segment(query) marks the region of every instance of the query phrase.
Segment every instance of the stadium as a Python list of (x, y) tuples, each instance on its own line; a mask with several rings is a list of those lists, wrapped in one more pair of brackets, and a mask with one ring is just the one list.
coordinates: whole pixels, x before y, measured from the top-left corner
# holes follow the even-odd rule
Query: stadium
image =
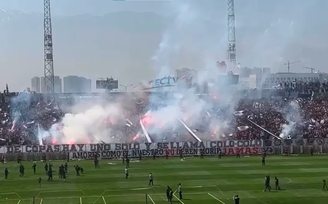
[(50, 7), (50, 0), (44, 0), (44, 83), (47, 93), (38, 93), (28, 90), (21, 92), (11, 92), (8, 84), (0, 97), (0, 150), (1, 168), (4, 174), (0, 179), (0, 204), (162, 204), (167, 203), (190, 204), (241, 204), (289, 204), (324, 203), (328, 196), (326, 182), (327, 178), (328, 128), (328, 106), (326, 73), (313, 73), (314, 69), (309, 67), (312, 75), (289, 73), (290, 65), (298, 62), (287, 62), (288, 73), (264, 74), (266, 68), (260, 68), (261, 76), (257, 72), (244, 77), (245, 68), (241, 68), (236, 59), (234, 0), (228, 0), (228, 25), (227, 61), (213, 62), (215, 71), (207, 69), (202, 71), (185, 68), (177, 70), (174, 76), (161, 74), (146, 83), (140, 83), (129, 91), (127, 84), (124, 91), (118, 91), (119, 81), (111, 77), (95, 81), (96, 88), (106, 90), (101, 93), (55, 94), (53, 46)]
[[(280, 201), (286, 203), (323, 202), (326, 196), (322, 188), (322, 180), (326, 179), (325, 156), (327, 149), (326, 109), (328, 105), (323, 94), (325, 85), (318, 82), (296, 84), (292, 89), (298, 96), (291, 98), (289, 88), (266, 90), (266, 94), (259, 98), (254, 96), (262, 95), (257, 90), (225, 92), (216, 86), (221, 95), (214, 95), (210, 89), (183, 83), (173, 92), (108, 92), (90, 97), (56, 95), (52, 100), (44, 100), (47, 95), (30, 92), (14, 93), (7, 91), (1, 95), (1, 146), (0, 150), (3, 168), (7, 168), (10, 174), (2, 178), (2, 182), (5, 187), (0, 194), (0, 203), (81, 203), (167, 203), (166, 190), (168, 185), (174, 191), (172, 200), (177, 203), (190, 204), (202, 202), (211, 203), (232, 203), (234, 196), (239, 195), (243, 203), (270, 203)], [(280, 178), (281, 190), (271, 190), (277, 193), (263, 192), (264, 177), (268, 175)], [(44, 165), (50, 165), (55, 177), (48, 182), (49, 173)], [(59, 172), (63, 164), (68, 165), (64, 180)], [(154, 185), (148, 185), (148, 173), (154, 174)], [(183, 199), (179, 198), (178, 183), (182, 183)], [(76, 112), (73, 107), (77, 104), (88, 104)], [(261, 165), (262, 155), (266, 155), (266, 165)], [(128, 164), (129, 178), (125, 177), (124, 170)], [(83, 173), (77, 174), (76, 165), (83, 169)], [(24, 166), (23, 177), (19, 166)], [(95, 168), (96, 159), (100, 168)], [(38, 177), (43, 180), (38, 184)]]

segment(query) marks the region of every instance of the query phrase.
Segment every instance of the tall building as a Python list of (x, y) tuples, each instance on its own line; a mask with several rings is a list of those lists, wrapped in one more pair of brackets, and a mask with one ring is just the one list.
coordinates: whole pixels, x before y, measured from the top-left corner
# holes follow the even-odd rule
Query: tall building
[(41, 93), (46, 93), (47, 92), (47, 88), (44, 81), (45, 81), (45, 78), (43, 77), (41, 77)]
[(36, 76), (32, 78), (31, 81), (31, 90), (37, 93), (40, 93), (41, 89), (40, 90), (41, 86), (41, 81), (40, 77), (36, 77)]
[(67, 76), (63, 78), (64, 84), (64, 93), (90, 93), (92, 88), (92, 86), (91, 79), (83, 78), (85, 77), (73, 76)]
[(62, 80), (59, 76), (55, 76), (54, 79), (54, 92), (57, 93), (62, 93)]
[[(54, 92), (57, 93), (62, 93), (62, 79), (58, 76), (54, 76)], [(41, 93), (47, 93), (47, 88), (45, 84), (45, 80), (44, 82), (45, 78), (43, 77), (41, 77)]]

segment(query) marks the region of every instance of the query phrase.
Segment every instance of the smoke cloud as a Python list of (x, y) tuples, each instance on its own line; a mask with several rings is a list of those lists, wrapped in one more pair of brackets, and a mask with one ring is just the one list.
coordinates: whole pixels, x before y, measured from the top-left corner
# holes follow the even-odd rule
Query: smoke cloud
[[(195, 135), (202, 135), (201, 139), (207, 139), (202, 133), (208, 132), (211, 134), (216, 133), (221, 136), (227, 128), (234, 108), (239, 100), (232, 100), (234, 93), (230, 88), (226, 88), (224, 80), (219, 82), (218, 81), (219, 72), (216, 63), (219, 60), (225, 59), (226, 41), (226, 30), (217, 25), (217, 19), (210, 18), (209, 10), (201, 9), (195, 2), (189, 1), (172, 1), (171, 6), (175, 14), (171, 24), (169, 24), (163, 35), (157, 51), (153, 56), (154, 66), (158, 78), (172, 74), (175, 69), (179, 69), (181, 67), (174, 67), (175, 62), (183, 60), (185, 56), (188, 57), (188, 62), (194, 62), (186, 65), (189, 68), (198, 70), (198, 80), (193, 82), (198, 84), (198, 90), (194, 87), (187, 86), (181, 79), (174, 90), (177, 92), (163, 96), (163, 94), (154, 93), (150, 95), (150, 102), (143, 122), (149, 134), (153, 140), (162, 140), (170, 136), (177, 140), (195, 140)], [(198, 93), (204, 91), (209, 94), (214, 93), (219, 93), (215, 104), (204, 101), (212, 101), (207, 99), (202, 100)], [(222, 112), (220, 117), (216, 117), (220, 111)], [(221, 111), (224, 107), (226, 111)], [(219, 36), (224, 36), (224, 38), (218, 37)], [(213, 97), (209, 95), (205, 97)]]
[(301, 123), (302, 122), (302, 118), (300, 110), (300, 106), (296, 100), (293, 100), (287, 105), (283, 113), (286, 121), (286, 123), (282, 125), (282, 129), (280, 134), (279, 137), (285, 139), (290, 138), (290, 134), (294, 132), (296, 129), (297, 125)]

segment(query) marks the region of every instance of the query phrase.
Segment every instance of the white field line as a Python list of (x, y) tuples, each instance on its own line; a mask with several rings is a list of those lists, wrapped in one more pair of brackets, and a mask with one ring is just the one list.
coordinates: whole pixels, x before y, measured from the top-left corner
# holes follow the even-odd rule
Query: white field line
[[(167, 201), (167, 199), (166, 199), (161, 195), (159, 196), (165, 201)], [(155, 193), (158, 193), (154, 187), (151, 188), (153, 189)]]
[(37, 197), (42, 193), (40, 192), (35, 196), (35, 198), (39, 198)]
[(218, 198), (209, 193), (208, 194), (208, 195), (222, 204), (227, 204), (224, 202)]
[(16, 196), (21, 200), (23, 200), (21, 196), (16, 192), (15, 191)]
[(151, 196), (147, 194), (148, 197), (153, 204), (155, 204), (155, 203)]
[[(138, 193), (139, 194), (121, 194), (115, 195), (97, 196), (98, 195), (83, 196), (80, 198), (99, 198), (99, 199), (103, 197), (118, 197), (135, 196), (143, 196), (146, 194), (142, 194)], [(47, 200), (64, 199), (78, 199), (81, 197), (77, 196), (69, 196), (65, 197), (44, 197), (40, 200)], [(193, 193), (182, 193), (185, 195), (203, 195), (208, 193), (202, 192), (195, 192)], [(29, 201), (32, 199), (5, 199), (11, 201), (16, 201), (20, 200), (25, 201)], [(163, 193), (153, 193), (152, 196), (163, 196)]]
[(86, 194), (83, 190), (79, 190), (84, 194), (82, 195), (86, 196)]
[(105, 199), (103, 195), (102, 198), (104, 202), (104, 204), (108, 204), (107, 203)]
[(183, 200), (182, 202), (174, 193), (175, 193), (174, 191), (173, 196), (182, 204), (184, 204)]
[(221, 189), (217, 186), (217, 188), (221, 194), (225, 197), (226, 197), (227, 200), (229, 200), (229, 199)]
[(84, 203), (82, 201), (82, 197), (80, 197), (80, 204)]
[(93, 203), (94, 204), (97, 202), (100, 198), (101, 197), (103, 197), (103, 196), (107, 191), (108, 190), (104, 190), (102, 194), (100, 196), (100, 197), (98, 197)]
[(20, 200), (16, 203), (19, 204), (20, 204), (21, 200)]
[(12, 195), (17, 193), (15, 192), (10, 192), (6, 193), (0, 193), (0, 195)]

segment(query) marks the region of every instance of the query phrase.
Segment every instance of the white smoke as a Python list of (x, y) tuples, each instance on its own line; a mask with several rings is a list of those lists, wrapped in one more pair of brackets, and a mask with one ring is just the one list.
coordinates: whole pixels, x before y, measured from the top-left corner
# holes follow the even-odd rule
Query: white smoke
[(200, 7), (194, 1), (174, 1), (170, 2), (173, 15), (173, 19), (164, 32), (162, 36), (162, 39), (156, 52), (153, 57), (154, 65), (156, 71), (160, 77), (172, 74), (175, 69), (182, 68), (175, 65), (182, 65), (185, 67), (201, 70), (202, 69), (216, 69), (216, 61), (225, 59), (226, 41), (226, 29), (222, 29), (218, 24), (219, 18), (210, 18), (210, 16), (217, 16), (217, 12), (212, 13), (205, 9)]
[[(171, 1), (172, 9), (175, 13), (174, 19), (163, 34), (162, 40), (157, 51), (153, 57), (155, 70), (158, 74), (157, 78), (172, 74), (175, 69), (180, 69), (174, 65), (179, 64), (186, 63), (184, 66), (198, 71), (197, 81), (202, 91), (220, 93), (217, 102), (225, 105), (230, 102), (234, 93), (223, 86), (216, 90), (218, 77), (220, 73), (217, 68), (216, 61), (225, 59), (226, 41), (226, 30), (217, 25), (218, 18), (211, 18), (209, 11), (200, 7), (191, 1)], [(208, 100), (201, 100), (196, 90), (187, 86), (181, 82), (177, 85), (176, 91), (179, 93), (170, 95), (164, 99), (153, 93), (150, 97), (150, 103), (162, 106), (154, 108), (151, 104), (148, 108), (150, 111), (145, 115), (153, 124), (144, 125), (152, 137), (168, 131), (175, 132), (181, 132), (184, 128), (182, 123), (200, 129), (204, 129), (210, 126), (213, 132), (222, 130), (227, 128), (227, 118), (216, 119), (216, 116), (212, 117), (209, 111), (213, 108), (213, 104), (204, 102)], [(185, 132), (189, 132), (191, 136), (189, 127)], [(154, 138), (159, 140), (162, 138)]]
[(294, 131), (296, 130), (296, 125), (300, 123), (302, 121), (301, 110), (299, 105), (297, 101), (291, 101), (286, 108), (285, 114), (285, 118), (287, 122), (287, 123), (282, 125), (282, 129), (280, 134), (279, 137), (283, 139), (290, 138), (290, 134)]
[(108, 102), (103, 99), (98, 102), (92, 101), (92, 104), (80, 103), (74, 104), (70, 113), (66, 113), (62, 120), (57, 123), (53, 124), (49, 130), (44, 130), (39, 127), (38, 130), (38, 136), (39, 140), (43, 139), (49, 142), (62, 144), (85, 143), (117, 142), (122, 140), (122, 127), (130, 127), (134, 124), (131, 121), (127, 126), (127, 119), (124, 114), (123, 108), (124, 104), (117, 102)]

